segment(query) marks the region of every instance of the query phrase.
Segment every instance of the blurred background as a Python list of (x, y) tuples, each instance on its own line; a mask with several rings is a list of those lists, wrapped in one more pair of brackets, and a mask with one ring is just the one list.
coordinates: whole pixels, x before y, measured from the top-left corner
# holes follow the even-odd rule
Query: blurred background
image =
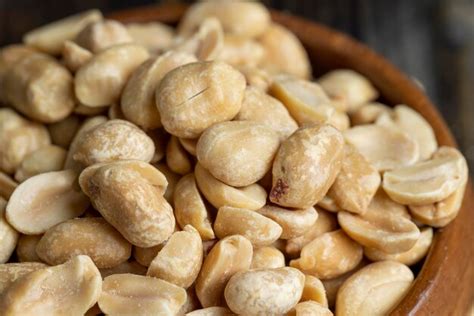
[[(301, 16), (327, 25), (351, 35), (360, 40), (384, 56), (410, 76), (421, 84), (444, 116), (470, 163), (471, 175), (474, 170), (474, 0), (296, 0), (264, 0), (267, 6)], [(174, 2), (191, 2), (193, 1), (105, 0), (71, 0), (67, 1), (41, 0), (0, 0), (0, 45), (18, 42), (24, 32), (40, 25), (89, 8), (98, 8), (105, 13), (129, 7)]]

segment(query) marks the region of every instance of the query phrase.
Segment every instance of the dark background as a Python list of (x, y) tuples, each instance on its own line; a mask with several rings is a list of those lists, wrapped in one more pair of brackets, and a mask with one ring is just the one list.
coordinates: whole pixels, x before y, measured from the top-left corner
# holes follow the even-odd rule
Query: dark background
[[(323, 23), (356, 37), (390, 60), (403, 71), (417, 80), (425, 87), (427, 93), (443, 114), (470, 163), (472, 173), (474, 166), (474, 0), (299, 0), (264, 0), (266, 5)], [(0, 46), (19, 41), (24, 32), (36, 26), (88, 8), (99, 8), (105, 13), (115, 10), (135, 6), (164, 2), (180, 2), (176, 1), (118, 0), (80, 0), (64, 1), (43, 0), (39, 1), (27, 0), (0, 0)]]

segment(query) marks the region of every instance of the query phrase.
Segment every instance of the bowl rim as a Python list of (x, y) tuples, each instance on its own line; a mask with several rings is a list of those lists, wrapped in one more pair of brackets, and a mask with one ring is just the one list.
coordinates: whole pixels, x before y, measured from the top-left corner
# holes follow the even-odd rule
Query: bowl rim
[[(423, 315), (430, 314), (453, 315), (465, 315), (474, 299), (474, 266), (471, 262), (474, 257), (474, 234), (471, 226), (474, 222), (474, 196), (471, 180), (469, 180), (466, 189), (462, 206), (456, 219), (444, 228), (436, 230), (431, 248), (409, 292), (391, 313), (391, 315)], [(432, 125), (439, 144), (457, 147), (456, 141), (437, 109), (418, 85), (387, 60), (364, 44), (347, 35), (319, 23), (276, 10), (270, 10), (273, 21), (283, 24), (295, 33), (305, 46), (309, 53), (318, 52), (310, 58), (324, 61), (337, 58), (341, 65), (359, 72), (370, 79), (390, 104), (404, 103), (418, 111)], [(168, 24), (177, 22), (189, 5), (183, 4), (163, 4), (159, 5), (143, 6), (108, 13), (105, 17), (126, 23), (159, 21)]]

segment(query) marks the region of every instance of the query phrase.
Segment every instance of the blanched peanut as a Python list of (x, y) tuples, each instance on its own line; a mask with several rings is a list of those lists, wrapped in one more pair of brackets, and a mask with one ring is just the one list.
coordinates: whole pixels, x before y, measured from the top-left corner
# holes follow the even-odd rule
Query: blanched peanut
[(39, 257), (45, 262), (51, 265), (55, 265), (63, 263), (77, 255), (86, 255), (90, 257), (98, 268), (108, 268), (116, 266), (125, 261), (131, 256), (131, 245), (109, 224), (102, 218), (93, 218), (76, 218), (59, 224), (47, 230), (37, 245), (36, 251)]
[(18, 232), (7, 222), (4, 215), (5, 211), (6, 204), (7, 206), (7, 201), (0, 197), (0, 263), (4, 263), (7, 262), (14, 250), (17, 244), (19, 236)]
[(71, 115), (66, 118), (58, 122), (48, 125), (48, 130), (51, 137), (51, 140), (53, 144), (60, 146), (66, 149), (69, 147), (81, 124), (81, 119), (76, 115)]
[(266, 92), (272, 83), (273, 79), (272, 75), (264, 69), (258, 67), (248, 66), (243, 66), (238, 67), (239, 70), (245, 77), (248, 85), (259, 89)]
[(278, 149), (280, 143), (278, 134), (268, 127), (253, 121), (230, 121), (216, 124), (206, 130), (199, 139), (197, 146), (197, 156), (199, 163), (211, 173), (217, 179), (229, 185), (240, 187), (249, 185), (254, 183), (261, 179), (272, 166), (273, 159)]
[(109, 223), (113, 226), (130, 242), (134, 245), (142, 247), (151, 247), (159, 244), (168, 238), (173, 232), (175, 225), (175, 221), (171, 207), (162, 195), (166, 189), (167, 182), (165, 176), (154, 167), (144, 162), (130, 160), (99, 164), (88, 167), (82, 172), (79, 178), (79, 183), (82, 189), (91, 199), (93, 205)]
[(25, 157), (20, 165), (16, 171), (15, 178), (18, 182), (22, 182), (27, 179), (38, 174), (44, 173), (52, 171), (57, 171), (62, 170), (64, 165), (67, 154), (66, 150), (58, 146), (52, 145), (46, 145), (32, 152)]
[(45, 127), (37, 123), (26, 120), (11, 109), (3, 108), (0, 111), (0, 169), (4, 172), (10, 174), (14, 173), (25, 157), (30, 153), (41, 147), (50, 144), (50, 139), (48, 133)]
[(43, 233), (54, 225), (75, 217), (79, 216), (85, 211), (89, 204), (88, 198), (81, 192), (76, 183), (77, 179), (77, 174), (71, 170), (65, 170), (63, 171), (50, 172), (37, 175), (28, 179), (19, 185), (12, 195), (8, 203), (6, 210), (6, 217), (9, 223), (17, 230), (25, 234), (31, 235)]
[(168, 182), (168, 185), (165, 192), (163, 196), (168, 202), (169, 203), (174, 206), (173, 198), (177, 183), (178, 183), (181, 177), (181, 176), (177, 174), (170, 170), (166, 163), (160, 163), (155, 165), (155, 166), (166, 178)]
[(363, 246), (375, 248), (390, 253), (395, 253), (407, 251), (414, 246), (420, 235), (419, 229), (410, 219), (410, 217), (405, 207), (391, 200), (380, 190), (374, 197), (364, 214), (353, 214), (346, 212), (338, 212), (338, 222), (347, 234)]
[(191, 312), (186, 314), (186, 316), (232, 316), (236, 315), (234, 314), (228, 309), (224, 307), (214, 306), (215, 307), (210, 307), (202, 309), (195, 310)]
[[(133, 249), (133, 256), (137, 261), (140, 264), (146, 267), (148, 267), (152, 261), (157, 255), (162, 248), (163, 248), (167, 241), (165, 241), (160, 244), (156, 246), (146, 248), (134, 246)], [(146, 275), (146, 270), (145, 273)]]
[(242, 66), (248, 66), (252, 67), (257, 66), (261, 62), (264, 55), (264, 50), (261, 44), (254, 40), (238, 36), (228, 35), (223, 38), (223, 46), (220, 52), (217, 57), (217, 59), (224, 61), (232, 65), (237, 67)]
[(221, 239), (211, 250), (205, 259), (196, 282), (196, 293), (203, 307), (217, 306), (223, 303), (224, 295), (223, 296), (224, 289), (229, 279), (238, 271), (244, 271), (250, 268), (253, 253), (252, 249), (252, 245), (249, 240), (242, 236), (238, 235), (233, 235)]
[(194, 32), (201, 23), (208, 17), (216, 17), (222, 25), (225, 33), (247, 37), (256, 37), (266, 32), (270, 22), (270, 16), (268, 10), (261, 4), (257, 2), (233, 2), (223, 1), (221, 2), (200, 2), (195, 4), (189, 8), (179, 24), (178, 31), (180, 35), (188, 35)]
[(64, 264), (35, 271), (30, 273), (13, 283), (3, 294), (1, 307), (4, 315), (36, 315), (40, 314), (47, 315), (82, 315), (91, 307), (92, 307), (99, 297), (101, 289), (102, 281), (99, 271), (90, 258), (86, 256), (77, 256)]
[(37, 270), (42, 269), (48, 267), (47, 265), (42, 263), (36, 262), (26, 262), (22, 263), (10, 263), (0, 264), (0, 295), (2, 295), (5, 290), (18, 279), (25, 275)]
[(398, 253), (386, 253), (383, 251), (373, 248), (364, 247), (364, 253), (366, 257), (373, 261), (379, 261), (388, 260), (397, 261), (406, 265), (410, 266), (415, 264), (425, 257), (429, 250), (432, 242), (433, 236), (433, 230), (431, 227), (421, 228), (420, 238), (416, 242), (414, 246), (407, 251)]
[(290, 265), (321, 279), (328, 279), (337, 277), (355, 268), (361, 262), (363, 255), (363, 249), (359, 244), (352, 240), (341, 230), (325, 233), (318, 237), (308, 244), (304, 246), (299, 259), (290, 261)]
[(132, 74), (125, 86), (121, 98), (121, 108), (127, 120), (138, 125), (144, 129), (154, 129), (162, 126), (159, 113), (155, 103), (155, 92), (160, 82), (167, 73), (176, 67), (196, 61), (196, 58), (192, 55), (187, 53), (181, 52), (170, 51), (158, 57), (153, 57), (141, 64)]
[(301, 297), (304, 284), (304, 275), (296, 269), (288, 267), (283, 268), (250, 270), (238, 272), (231, 277), (225, 289), (224, 295), (229, 308), (235, 313), (242, 315), (278, 315), (286, 313), (297, 304)]
[(198, 139), (191, 139), (179, 138), (179, 141), (182, 146), (187, 152), (193, 156), (196, 156), (197, 154), (196, 150), (197, 152), (196, 146), (197, 148), (197, 143)]
[(373, 263), (360, 270), (347, 279), (338, 291), (336, 307), (337, 315), (387, 315), (390, 311), (403, 297), (408, 291), (414, 278), (413, 274), (409, 268), (400, 263), (392, 261), (384, 261)]
[(384, 104), (376, 102), (372, 102), (363, 105), (358, 108), (353, 112), (352, 112), (350, 117), (351, 119), (352, 125), (356, 125), (371, 124), (377, 121), (378, 117), (385, 113), (391, 114), (392, 109)]
[(92, 107), (96, 107), (108, 105), (119, 102), (120, 95), (129, 77), (137, 67), (149, 57), (149, 54), (145, 48), (141, 46), (133, 44), (121, 44), (104, 50), (97, 54), (77, 71), (74, 82), (75, 86), (75, 93), (79, 101), (85, 105)]
[(163, 248), (153, 260), (150, 264), (147, 273), (148, 276), (156, 277), (172, 283), (184, 288), (190, 287), (197, 277), (202, 265), (203, 255), (202, 241), (197, 230), (190, 225), (186, 225), (183, 231), (176, 232), (172, 235)]
[(16, 250), (16, 254), (18, 258), (19, 262), (40, 262), (41, 260), (36, 252), (36, 247), (42, 236), (43, 235), (20, 235), (17, 245)]
[(298, 256), (302, 248), (316, 238), (320, 236), (325, 233), (336, 230), (338, 226), (336, 217), (332, 214), (322, 209), (316, 208), (318, 215), (316, 222), (301, 236), (294, 238), (288, 240), (286, 244), (285, 251), (289, 256), (294, 257)]
[(108, 162), (119, 160), (139, 160), (149, 162), (153, 157), (155, 150), (154, 144), (151, 138), (146, 135), (143, 131), (133, 124), (127, 121), (121, 120), (110, 120), (102, 124), (81, 135), (76, 147), (73, 159), (87, 166), (97, 163)]
[(440, 147), (430, 160), (419, 162), (413, 165), (396, 169), (385, 173), (383, 177), (383, 188), (393, 200), (403, 204), (416, 205), (424, 205), (441, 201), (452, 194), (465, 183), (468, 176), (468, 172), (466, 160), (463, 156), (457, 149), (449, 147)]
[(281, 145), (276, 156), (273, 166), (273, 184), (270, 196), (271, 201), (282, 206), (301, 208), (307, 208), (312, 206), (324, 197), (335, 179), (341, 167), (341, 161), (343, 157), (344, 140), (340, 132), (332, 126), (326, 125), (317, 125), (299, 129), (286, 140)]
[(328, 97), (318, 84), (309, 81), (287, 76), (277, 76), (274, 80), (270, 88), (270, 93), (284, 104), (293, 118), (301, 125), (311, 123), (327, 123), (336, 111)]
[(378, 97), (379, 93), (367, 78), (354, 71), (346, 69), (340, 69), (331, 71), (318, 79), (318, 82), (330, 97), (344, 100), (347, 104), (349, 113), (356, 110), (364, 104), (374, 100)]
[(75, 73), (78, 69), (89, 61), (93, 56), (92, 52), (80, 46), (74, 42), (70, 41), (65, 41), (62, 51), (62, 55), (64, 64), (71, 72)]
[(346, 141), (351, 144), (365, 157), (367, 161), (379, 171), (385, 171), (411, 165), (419, 159), (419, 153), (418, 144), (407, 135), (397, 128), (390, 128), (386, 126), (372, 124), (370, 125), (362, 125), (351, 128), (343, 132)]
[(69, 71), (50, 56), (40, 53), (35, 53), (27, 56), (22, 59), (6, 73), (3, 81), (6, 101), (19, 111), (30, 118), (45, 123), (49, 123), (56, 122), (66, 117), (73, 111), (74, 105), (73, 89), (72, 88), (73, 79)]
[(215, 178), (197, 162), (195, 169), (195, 176), (197, 184), (201, 192), (206, 198), (215, 208), (219, 208), (223, 206), (227, 206), (239, 208), (244, 208), (252, 210), (256, 210), (264, 206), (266, 202), (267, 194), (264, 188), (257, 184), (252, 184), (248, 186), (240, 188), (235, 188), (220, 181)]
[(326, 295), (326, 291), (322, 282), (317, 278), (311, 275), (305, 275), (305, 280), (303, 292), (302, 294), (301, 301), (312, 301), (316, 302), (320, 304), (324, 307), (328, 307), (328, 301)]
[(126, 261), (116, 266), (109, 268), (105, 268), (99, 269), (102, 277), (103, 279), (111, 275), (118, 274), (133, 274), (146, 276), (147, 268), (144, 266), (135, 261)]
[(333, 316), (333, 313), (328, 308), (317, 302), (311, 301), (312, 300), (309, 301), (301, 302), (296, 305), (293, 310), (288, 313), (287, 316)]
[(224, 207), (219, 208), (214, 224), (214, 229), (215, 233), (218, 238), (223, 238), (230, 235), (239, 234), (247, 238), (252, 244), (256, 248), (270, 245), (278, 239), (282, 232), (281, 226), (272, 220), (251, 210), (222, 206)]
[(176, 136), (172, 136), (169, 141), (167, 145), (166, 152), (166, 161), (169, 168), (174, 172), (178, 174), (183, 175), (187, 174), (192, 171), (192, 163), (185, 150), (181, 145), (177, 137)]
[(344, 157), (341, 166), (341, 170), (329, 191), (328, 195), (334, 199), (335, 203), (343, 209), (350, 212), (357, 213), (364, 213), (373, 197), (378, 190), (381, 180), (379, 173), (357, 150), (353, 145), (346, 144), (344, 148)]
[(196, 138), (207, 128), (216, 123), (232, 119), (240, 110), (245, 88), (245, 80), (242, 74), (230, 66), (222, 62), (198, 62), (181, 66), (171, 71), (163, 78), (156, 92), (156, 102), (164, 128), (170, 133), (176, 136), (186, 138)]
[(102, 15), (100, 11), (94, 9), (94, 10), (85, 11), (80, 13), (43, 26), (25, 34), (23, 38), (23, 42), (37, 48), (50, 54), (56, 55), (60, 53), (63, 47), (64, 42), (68, 40), (73, 40), (80, 31), (90, 23), (102, 20)]
[(278, 133), (281, 140), (285, 139), (295, 131), (298, 127), (298, 125), (290, 115), (288, 111), (282, 103), (276, 99), (270, 96), (260, 89), (255, 87), (250, 86), (246, 88), (241, 109), (235, 118), (236, 120), (247, 121), (255, 121), (269, 127)]
[(210, 214), (205, 204), (205, 202), (198, 191), (194, 175), (192, 174), (188, 174), (180, 179), (176, 186), (174, 193), (174, 212), (177, 222), (182, 229), (187, 225), (192, 225), (199, 233), (203, 240), (211, 240), (215, 238), (215, 235), (211, 225)]
[(252, 261), (250, 269), (276, 268), (285, 267), (285, 258), (282, 252), (275, 247), (267, 246), (268, 247), (263, 247), (255, 249), (253, 255)]
[(289, 30), (283, 26), (278, 24), (272, 23), (268, 29), (259, 39), (259, 41), (262, 45), (265, 52), (262, 66), (273, 72), (282, 72), (302, 78), (307, 78), (311, 76), (312, 68), (307, 53), (299, 39)]
[(77, 44), (93, 53), (97, 53), (115, 45), (124, 44), (133, 42), (132, 38), (123, 24), (117, 21), (111, 20), (101, 20), (89, 24), (76, 36), (75, 41)]
[(131, 274), (115, 274), (105, 278), (103, 283), (102, 290), (98, 303), (101, 310), (108, 315), (151, 315), (162, 316), (175, 315), (186, 301), (186, 291), (182, 288), (165, 281), (155, 278)]
[(150, 53), (156, 53), (170, 46), (172, 42), (174, 36), (174, 32), (173, 28), (165, 24), (158, 22), (149, 22), (147, 23), (132, 23), (126, 24), (126, 28), (129, 34), (132, 38), (134, 42), (147, 48)]
[(2, 171), (0, 171), (0, 198), (2, 198), (8, 200), (18, 185), (18, 183), (16, 182), (9, 176)]
[(318, 218), (318, 214), (314, 208), (310, 207), (306, 209), (286, 209), (282, 207), (266, 205), (257, 211), (260, 214), (272, 219), (282, 227), (282, 233), (280, 237), (282, 239), (292, 239), (304, 235), (315, 223)]

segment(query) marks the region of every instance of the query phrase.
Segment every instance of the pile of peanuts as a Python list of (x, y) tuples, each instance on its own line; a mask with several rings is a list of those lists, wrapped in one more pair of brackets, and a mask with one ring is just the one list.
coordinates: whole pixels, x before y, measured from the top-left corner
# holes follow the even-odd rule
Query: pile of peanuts
[(288, 29), (271, 21), (269, 11), (258, 2), (196, 2), (186, 13), (176, 29), (159, 23), (127, 24), (105, 19), (94, 9), (28, 32), (21, 43), (0, 49), (0, 288), (0, 314), (5, 315), (179, 315), (200, 316), (245, 315), (384, 315), (394, 308), (409, 290), (414, 278), (411, 267), (427, 256), (433, 237), (433, 229), (452, 222), (460, 208), (468, 176), (466, 161), (458, 149), (438, 146), (432, 127), (420, 114), (404, 104), (392, 107), (376, 102), (379, 93), (367, 78), (349, 69), (336, 69), (318, 78), (311, 78), (311, 65), (302, 44)]

